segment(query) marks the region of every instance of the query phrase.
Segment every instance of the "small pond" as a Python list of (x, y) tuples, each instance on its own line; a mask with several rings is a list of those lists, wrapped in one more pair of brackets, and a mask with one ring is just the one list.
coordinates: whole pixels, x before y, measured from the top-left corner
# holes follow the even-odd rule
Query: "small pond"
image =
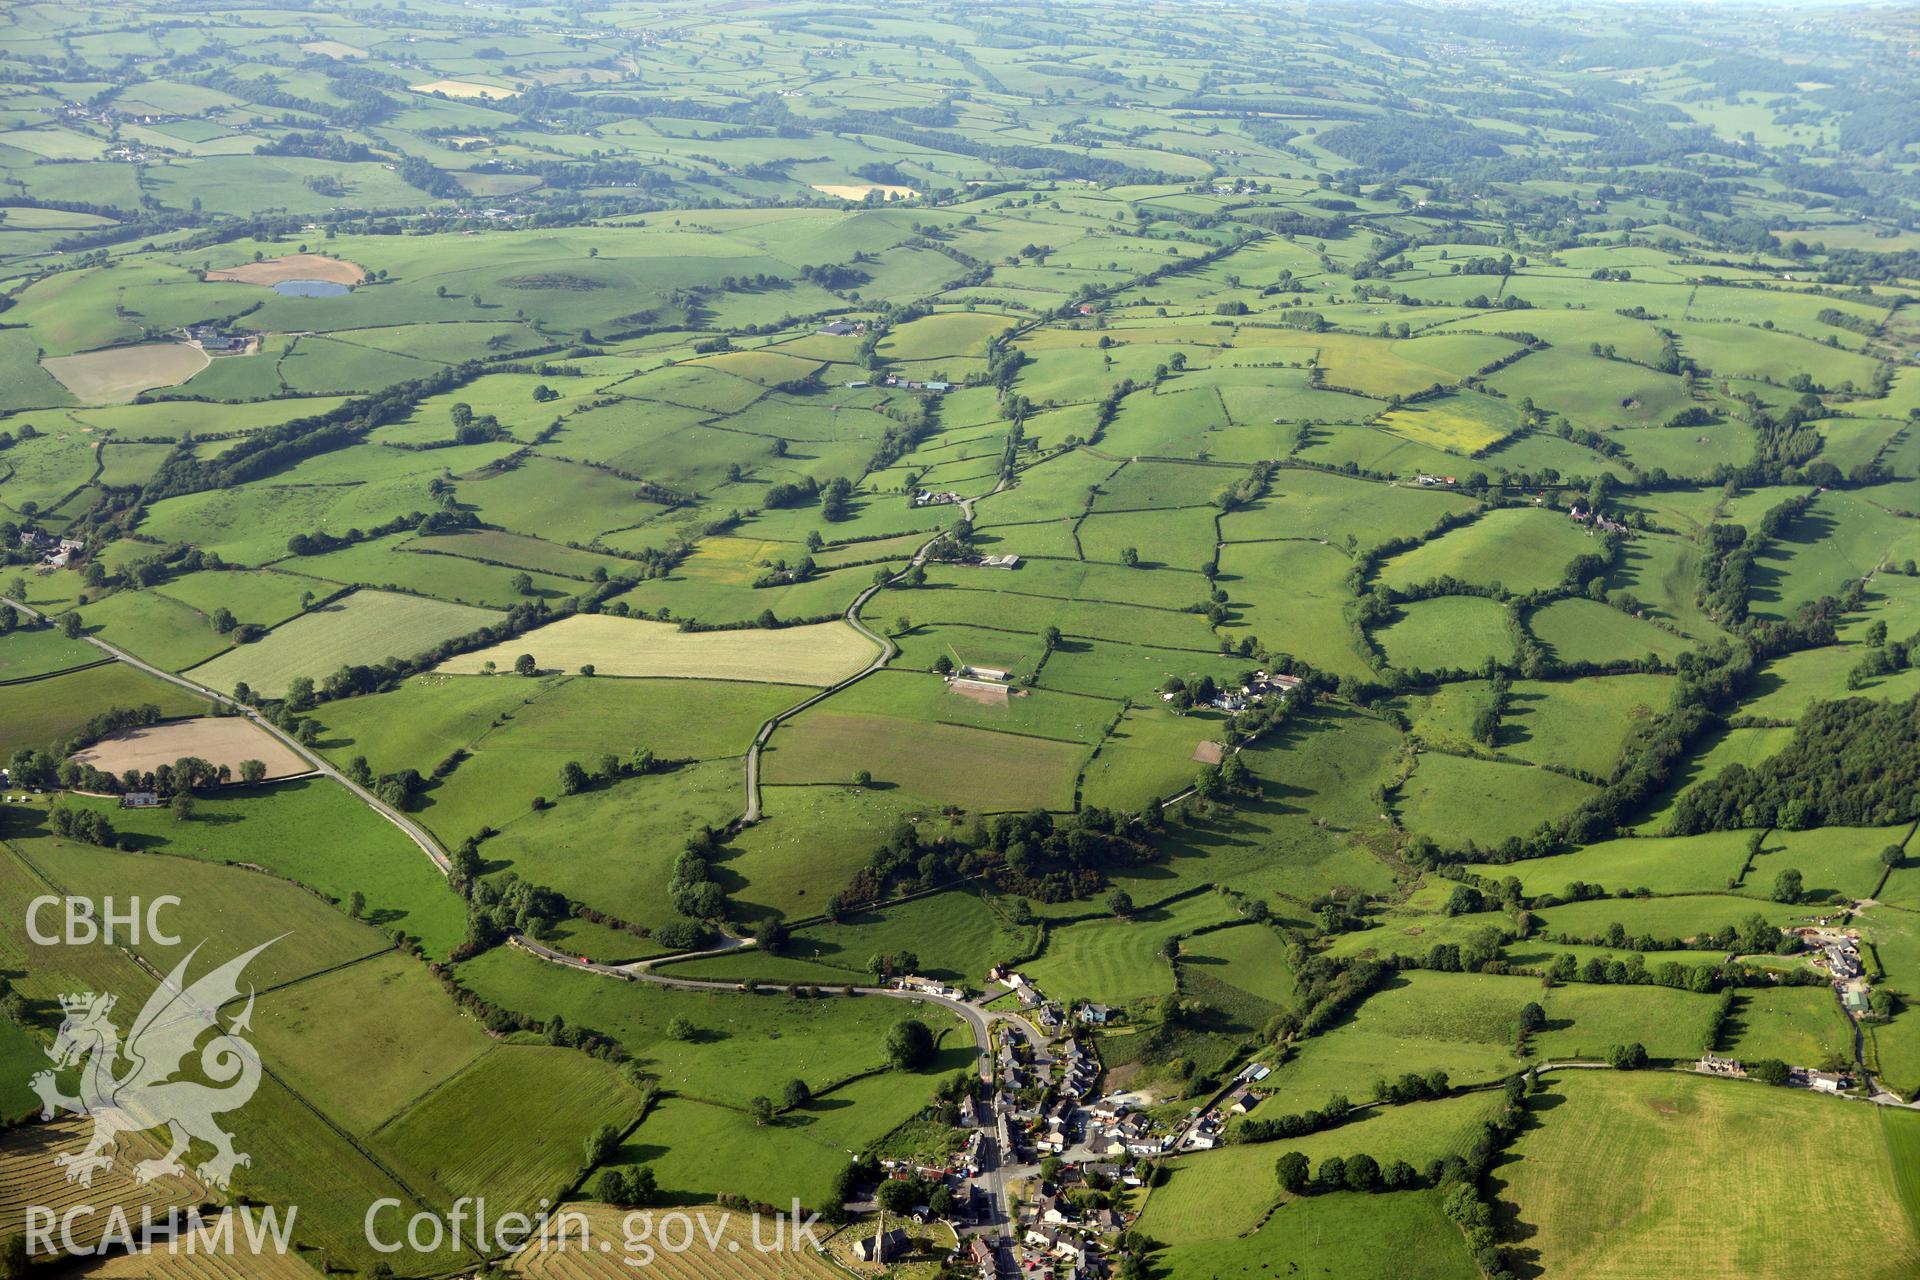
[(273, 283), (270, 287), (277, 293), (285, 296), (308, 297), (335, 296), (345, 294), (351, 291), (348, 286), (335, 282), (309, 279), (290, 279)]

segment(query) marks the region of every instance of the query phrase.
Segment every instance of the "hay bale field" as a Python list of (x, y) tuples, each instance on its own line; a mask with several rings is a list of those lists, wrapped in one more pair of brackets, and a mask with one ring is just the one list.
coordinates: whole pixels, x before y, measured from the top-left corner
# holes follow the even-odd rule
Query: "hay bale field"
[(573, 670), (590, 663), (599, 675), (720, 679), (825, 686), (858, 672), (879, 653), (874, 644), (845, 623), (833, 622), (778, 629), (683, 632), (672, 624), (606, 615), (575, 614), (505, 643), (451, 658), (438, 669), (451, 674), (480, 674), (488, 670), (511, 671), (518, 655), (531, 652), (541, 670)]
[(350, 286), (358, 284), (368, 277), (365, 269), (351, 262), (321, 254), (295, 253), (207, 272), (205, 278), (210, 281), (228, 281), (266, 286), (289, 280), (318, 280)]
[(121, 731), (73, 755), (72, 760), (118, 776), (129, 768), (146, 772), (189, 755), (207, 760), (217, 766), (228, 765), (237, 778), (241, 762), (251, 759), (265, 763), (269, 780), (310, 772), (311, 765), (296, 752), (250, 720), (237, 716), (210, 716), (169, 722)]
[(116, 1142), (113, 1167), (96, 1173), (90, 1189), (68, 1181), (62, 1168), (55, 1164), (56, 1156), (80, 1150), (92, 1129), (91, 1121), (80, 1116), (17, 1128), (0, 1137), (0, 1236), (22, 1230), (28, 1206), (44, 1207), (59, 1215), (81, 1204), (98, 1208), (97, 1214), (75, 1218), (74, 1238), (86, 1246), (102, 1238), (110, 1209), (118, 1207), (138, 1223), (143, 1206), (163, 1217), (168, 1209), (183, 1209), (203, 1203), (208, 1193), (202, 1182), (188, 1174), (162, 1176), (142, 1185), (133, 1179), (135, 1163), (164, 1155), (162, 1144), (144, 1133), (124, 1133)]

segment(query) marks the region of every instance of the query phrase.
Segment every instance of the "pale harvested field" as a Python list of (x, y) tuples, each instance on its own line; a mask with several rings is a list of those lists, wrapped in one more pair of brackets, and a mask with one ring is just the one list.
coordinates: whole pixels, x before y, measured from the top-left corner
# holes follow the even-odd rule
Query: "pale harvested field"
[(146, 772), (189, 755), (230, 767), (237, 779), (242, 760), (257, 759), (266, 765), (268, 779), (307, 773), (312, 767), (293, 750), (250, 721), (239, 716), (194, 718), (123, 731), (73, 755), (74, 761), (117, 775), (130, 768)]
[[(244, 1219), (232, 1224), (232, 1250), (227, 1253), (225, 1235), (213, 1235), (215, 1245), (199, 1244), (196, 1252), (183, 1242), (166, 1241), (152, 1249), (110, 1257), (72, 1273), (93, 1280), (319, 1280), (320, 1273), (295, 1252), (259, 1251), (250, 1246)], [(207, 1234), (220, 1231), (218, 1210), (207, 1210), (202, 1216)]]
[(201, 349), (184, 343), (160, 342), (126, 346), (45, 359), (42, 365), (82, 402), (89, 404), (125, 403), (143, 391), (180, 384), (205, 368), (211, 360)]
[(150, 1206), (160, 1216), (170, 1207), (184, 1208), (203, 1203), (208, 1191), (191, 1175), (166, 1175), (141, 1186), (133, 1178), (134, 1163), (163, 1154), (163, 1146), (145, 1133), (122, 1134), (117, 1140), (112, 1168), (96, 1173), (89, 1189), (67, 1181), (64, 1170), (55, 1164), (55, 1156), (81, 1150), (92, 1130), (92, 1122), (79, 1116), (16, 1128), (0, 1138), (0, 1236), (22, 1230), (28, 1206), (42, 1206), (60, 1215), (78, 1204), (97, 1207), (97, 1214), (75, 1218), (74, 1238), (83, 1245), (99, 1241), (111, 1206), (121, 1206), (134, 1222), (139, 1222), (141, 1206)]
[(841, 621), (772, 630), (682, 632), (672, 624), (606, 615), (576, 614), (497, 646), (454, 657), (438, 669), (451, 674), (483, 674), (489, 661), (498, 672), (511, 672), (519, 654), (531, 653), (540, 669), (572, 671), (591, 663), (599, 674), (616, 676), (701, 678), (824, 686), (858, 672), (877, 656), (877, 646)]
[(895, 199), (912, 197), (920, 194), (909, 187), (886, 184), (817, 184), (811, 184), (814, 190), (845, 200), (854, 201), (864, 200), (870, 191), (881, 190), (887, 199)]
[(413, 91), (430, 94), (438, 92), (450, 98), (481, 99), (502, 99), (516, 96), (518, 90), (471, 82), (444, 79), (422, 84), (410, 86)]
[(357, 264), (320, 254), (292, 254), (207, 272), (206, 279), (237, 282), (267, 286), (287, 280), (319, 280), (351, 286), (364, 281), (367, 273)]
[(1195, 745), (1191, 758), (1196, 761), (1211, 765), (1220, 764), (1224, 757), (1224, 749), (1223, 744), (1213, 741), (1203, 741)]

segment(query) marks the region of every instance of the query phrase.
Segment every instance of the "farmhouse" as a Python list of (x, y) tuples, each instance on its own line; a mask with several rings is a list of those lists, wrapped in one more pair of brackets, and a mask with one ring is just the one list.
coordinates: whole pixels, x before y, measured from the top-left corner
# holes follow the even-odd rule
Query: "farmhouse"
[(1829, 970), (1835, 978), (1849, 980), (1861, 976), (1864, 971), (1856, 945), (1851, 939), (1843, 938), (1827, 944), (1823, 949)]
[(135, 791), (123, 793), (120, 799), (120, 807), (128, 809), (154, 808), (160, 806), (160, 799), (156, 793), (149, 791)]

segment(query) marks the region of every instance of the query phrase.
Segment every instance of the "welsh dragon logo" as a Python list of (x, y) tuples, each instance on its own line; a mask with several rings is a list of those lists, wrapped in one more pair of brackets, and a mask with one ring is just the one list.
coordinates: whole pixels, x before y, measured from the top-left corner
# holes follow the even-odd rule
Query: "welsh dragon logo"
[[(43, 1121), (62, 1111), (90, 1118), (94, 1127), (84, 1150), (55, 1157), (69, 1181), (90, 1187), (95, 1173), (111, 1169), (117, 1135), (168, 1127), (172, 1146), (163, 1157), (138, 1162), (132, 1172), (139, 1183), (186, 1171), (180, 1160), (194, 1138), (214, 1147), (214, 1156), (193, 1171), (212, 1187), (227, 1188), (236, 1168), (251, 1164), (250, 1156), (234, 1151), (233, 1138), (213, 1118), (246, 1104), (259, 1085), (263, 1068), (255, 1048), (241, 1036), (249, 1029), (255, 994), (250, 987), (239, 1015), (223, 1028), (217, 1015), (221, 1006), (238, 998), (241, 971), (275, 938), (227, 962), (188, 985), (185, 977), (198, 945), (163, 979), (132, 1025), (123, 1043), (110, 1017), (117, 998), (91, 993), (61, 997), (65, 1018), (48, 1053), (59, 1069), (80, 1068), (78, 1097), (61, 1095), (54, 1070), (39, 1071), (30, 1083), (43, 1102)], [(180, 1078), (198, 1050), (198, 1079)], [(115, 1074), (122, 1059), (128, 1066)]]

